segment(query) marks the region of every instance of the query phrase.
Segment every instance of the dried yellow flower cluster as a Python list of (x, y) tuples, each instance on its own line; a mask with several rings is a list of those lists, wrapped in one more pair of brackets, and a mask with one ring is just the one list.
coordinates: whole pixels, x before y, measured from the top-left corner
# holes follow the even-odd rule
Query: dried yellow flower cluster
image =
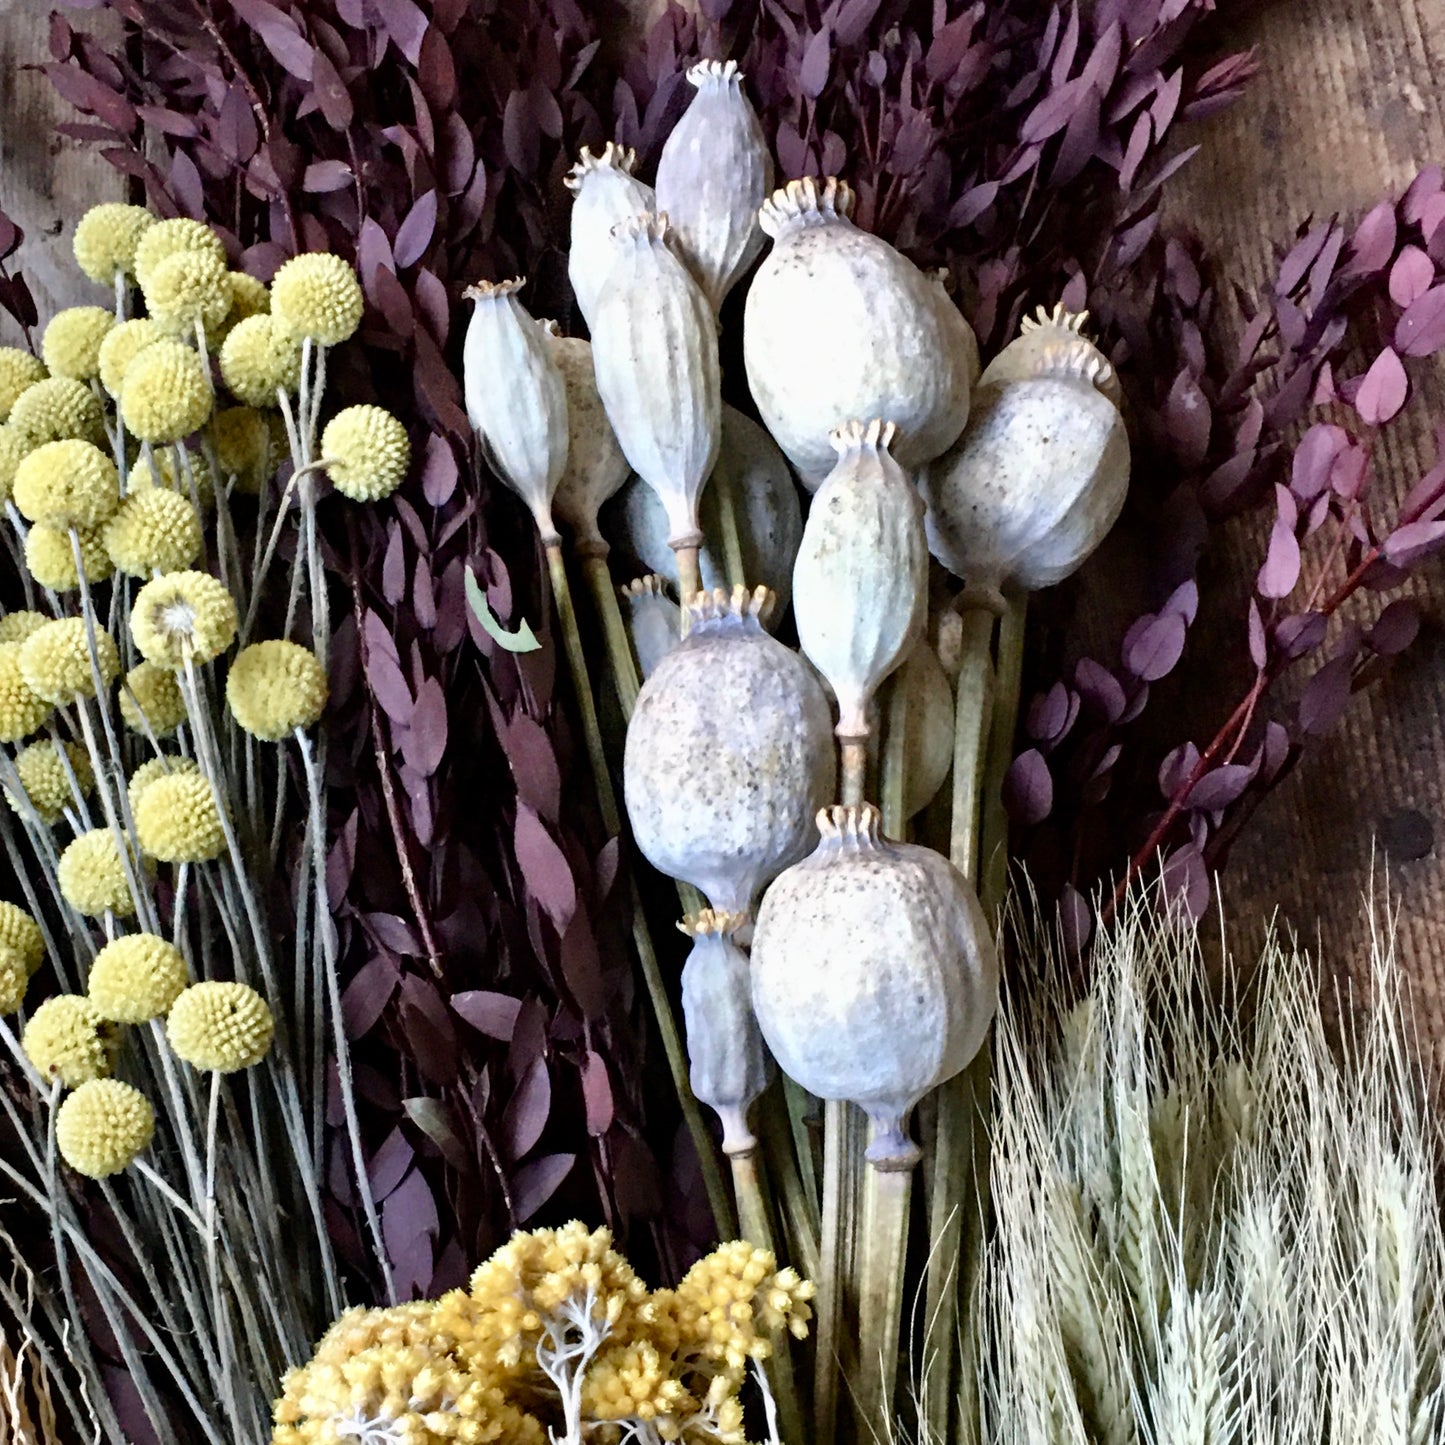
[(352, 1310), (332, 1327), (309, 1364), (288, 1374), (275, 1409), (274, 1445), (329, 1442), (343, 1436), (436, 1444), (445, 1440), (538, 1443), (545, 1432), (556, 1442), (650, 1440), (743, 1445), (744, 1421), (739, 1392), (748, 1362), (767, 1358), (779, 1331), (805, 1336), (813, 1287), (790, 1270), (778, 1271), (772, 1254), (742, 1242), (726, 1244), (692, 1268), (677, 1289), (649, 1292), (603, 1230), (589, 1231), (576, 1221), (561, 1229), (518, 1233), (475, 1272), (468, 1290), (454, 1290), (438, 1301), (373, 1311)]

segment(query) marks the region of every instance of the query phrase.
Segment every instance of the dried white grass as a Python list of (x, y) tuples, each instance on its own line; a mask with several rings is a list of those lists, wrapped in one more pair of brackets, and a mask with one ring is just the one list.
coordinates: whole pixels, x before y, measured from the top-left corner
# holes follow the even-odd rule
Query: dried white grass
[(993, 1167), (994, 1230), (983, 1277), (979, 1437), (991, 1445), (1419, 1445), (1444, 1439), (1445, 1239), (1439, 1188), (1440, 1140), (1403, 1010), (1389, 919), (1375, 929), (1366, 986), (1340, 1006), (1347, 1037), (1332, 1049), (1313, 965), (1277, 936), (1246, 978), (1231, 965), (1213, 979), (1194, 932), (1135, 904), (1096, 946), (1088, 992), (1076, 1002), (1061, 955), (1044, 932), (1021, 925), (1026, 987), (1006, 998), (997, 1027)]

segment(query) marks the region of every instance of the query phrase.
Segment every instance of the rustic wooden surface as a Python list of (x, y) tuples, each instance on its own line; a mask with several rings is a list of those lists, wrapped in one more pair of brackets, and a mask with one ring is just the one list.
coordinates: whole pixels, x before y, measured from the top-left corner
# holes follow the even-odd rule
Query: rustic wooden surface
[[(1445, 0), (1251, 0), (1236, 5), (1233, 40), (1258, 46), (1264, 73), (1242, 102), (1207, 126), (1203, 150), (1179, 182), (1173, 210), (1189, 217), (1234, 274), (1251, 283), (1264, 280), (1272, 242), (1282, 242), (1306, 214), (1365, 208), (1427, 161), (1445, 161), (1445, 105), (1434, 77), (1445, 73)], [(1357, 959), (1366, 937), (1362, 899), (1387, 871), (1400, 911), (1400, 940), (1431, 1034), (1445, 1038), (1445, 564), (1436, 563), (1419, 591), (1429, 604), (1423, 639), (1380, 689), (1354, 702), (1344, 723), (1258, 814), (1233, 858), (1226, 895), (1229, 912), (1242, 921), (1274, 904), (1309, 944), (1318, 938), (1336, 960)], [(42, 77), (19, 68), (44, 58), (46, 6), (39, 0), (0, 0), (0, 201), (36, 240), (67, 234), (85, 205), (121, 194), (120, 179), (104, 162), (53, 132), (61, 113)], [(26, 268), (36, 282), (42, 315), (86, 292), (59, 245), (27, 246)], [(1429, 431), (1390, 453), (1387, 483), (1401, 490), (1434, 459)], [(1229, 537), (1217, 565), (1250, 575), (1258, 561), (1256, 536)], [(1444, 386), (1434, 414), (1445, 419)], [(639, 11), (650, 0), (628, 0)]]

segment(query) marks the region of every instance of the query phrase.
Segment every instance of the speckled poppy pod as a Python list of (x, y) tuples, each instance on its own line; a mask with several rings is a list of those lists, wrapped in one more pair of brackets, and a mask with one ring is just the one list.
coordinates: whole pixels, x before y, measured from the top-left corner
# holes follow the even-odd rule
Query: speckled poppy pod
[(720, 440), (721, 404), (717, 325), (712, 310), (696, 282), (669, 245), (667, 216), (642, 213), (617, 224), (613, 233), (614, 263), (591, 330), (597, 387), (615, 434), (631, 466), (657, 494), (668, 516), (670, 545), (675, 549), (701, 545), (697, 500), (717, 458)]
[(994, 357), (979, 379), (986, 384), (1025, 379), (1045, 373), (1051, 365), (1050, 356), (1061, 344), (1079, 346), (1079, 350), (1093, 358), (1096, 364), (1091, 380), (1099, 391), (1118, 408), (1122, 394), (1117, 373), (1083, 331), (1090, 315), (1087, 311), (1072, 313), (1059, 301), (1051, 311), (1041, 304), (1033, 315), (1022, 318), (1019, 336)]
[(812, 491), (833, 466), (830, 431), (854, 418), (887, 417), (899, 427), (896, 460), (911, 470), (945, 450), (957, 438), (968, 416), (971, 368), (976, 349), (969, 326), (955, 307), (940, 305), (939, 286), (893, 247), (852, 224), (853, 194), (845, 182), (800, 179), (775, 192), (760, 212), (760, 225), (775, 242), (749, 287), (744, 320), (744, 356), (750, 388), (763, 420)]
[(922, 502), (908, 477), (889, 452), (897, 433), (891, 421), (849, 422), (832, 433), (837, 462), (813, 500), (793, 571), (794, 609), (801, 649), (830, 683), (839, 706), (838, 737), (864, 739), (869, 733), (868, 707), (880, 682), (902, 661), (921, 634), (926, 614), (928, 551), (924, 532)]
[(972, 887), (945, 857), (927, 848), (882, 839), (878, 809), (865, 805), (831, 808), (818, 817), (821, 839), (812, 855), (782, 873), (768, 889), (759, 911), (751, 952), (752, 998), (763, 1036), (781, 1068), (808, 1091), (824, 1099), (852, 1102), (867, 1111), (873, 1128), (867, 1157), (879, 1170), (910, 1169), (921, 1153), (906, 1132), (910, 1111), (927, 1092), (965, 1068), (982, 1044), (997, 1003), (998, 967), (990, 930)]
[(819, 681), (801, 657), (765, 632), (760, 618), (773, 601), (766, 588), (698, 594), (690, 605), (691, 630), (658, 664), (640, 692), (626, 739), (623, 774), (626, 805), (639, 849), (657, 869), (700, 888), (716, 910), (745, 913), (759, 889), (788, 864), (805, 855), (816, 841), (815, 812), (832, 794), (835, 774), (828, 702)]
[(658, 165), (656, 185), (657, 207), (671, 216), (678, 252), (691, 269), (716, 312), (728, 292), (759, 253), (764, 243), (757, 213), (772, 188), (773, 166), (761, 125), (742, 88), (742, 77), (735, 61), (705, 60), (691, 67), (686, 76), (698, 93), (665, 142)]
[(907, 710), (906, 739), (908, 763), (904, 783), (904, 816), (911, 818), (927, 806), (945, 782), (953, 763), (955, 711), (952, 686), (935, 650), (920, 637), (899, 669), (894, 685), (904, 690)]
[[(972, 586), (990, 590), (1009, 580), (1029, 590), (1049, 586), (1071, 575), (1095, 549), (1116, 521), (1126, 496), (1130, 467), (1129, 441), (1122, 418), (1110, 396), (1112, 369), (1101, 353), (1071, 327), (1051, 324), (1028, 331), (989, 367), (976, 390), (970, 424), (961, 439), (921, 477), (930, 550), (941, 563)], [(1058, 334), (1038, 341), (1044, 331)]]
[(546, 331), (527, 312), (516, 295), (524, 283), (521, 277), (497, 283), (479, 282), (464, 293), (476, 303), (464, 343), (463, 378), (467, 412), (488, 460), (502, 481), (521, 498), (531, 512), (545, 545), (559, 541), (552, 515), (552, 501), (568, 457), (568, 392)]
[(640, 673), (644, 680), (650, 677), (664, 656), (678, 644), (679, 608), (666, 593), (666, 579), (657, 574), (650, 574), (633, 580), (619, 590), (628, 610), (628, 626)]
[(555, 331), (555, 323), (545, 324), (552, 357), (563, 377), (567, 397), (568, 439), (567, 459), (553, 499), (553, 513), (571, 528), (575, 547), (605, 556), (607, 545), (598, 526), (598, 512), (602, 505), (622, 488), (631, 471), (607, 418), (597, 389), (591, 345), (585, 339), (560, 336)]
[[(723, 535), (719, 510), (722, 494), (719, 481), (729, 484), (744, 574), (758, 579), (777, 594), (777, 611), (785, 611), (791, 596), (791, 571), (804, 527), (797, 489), (785, 459), (767, 432), (743, 413), (723, 403), (719, 456), (700, 503), (700, 521), (712, 545), (704, 544), (698, 557), (703, 588), (710, 590), (726, 584), (725, 558), (717, 545)], [(677, 582), (676, 556), (667, 543), (670, 530), (666, 513), (653, 490), (637, 479), (625, 486), (603, 515), (603, 528), (612, 540), (658, 574)]]
[(729, 1155), (748, 1154), (758, 1146), (748, 1124), (747, 1111), (771, 1081), (771, 1061), (752, 1009), (749, 959), (734, 937), (747, 920), (746, 915), (703, 911), (685, 918), (679, 927), (693, 938), (693, 946), (681, 973), (682, 997), (692, 1089), (696, 1097), (716, 1113), (723, 1127), (722, 1148)]
[(595, 307), (614, 259), (611, 241), (612, 228), (630, 215), (657, 210), (654, 191), (631, 174), (636, 159), (635, 150), (609, 141), (595, 157), (586, 146), (564, 181), (574, 195), (568, 262), (568, 276), (580, 310), (592, 330)]

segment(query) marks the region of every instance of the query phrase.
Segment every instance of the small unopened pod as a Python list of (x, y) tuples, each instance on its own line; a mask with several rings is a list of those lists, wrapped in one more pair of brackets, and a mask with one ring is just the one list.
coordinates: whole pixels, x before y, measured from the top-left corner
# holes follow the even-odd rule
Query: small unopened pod
[(878, 809), (867, 804), (829, 809), (818, 818), (822, 837), (814, 853), (776, 878), (761, 903), (751, 950), (753, 1005), (764, 1039), (782, 1070), (808, 1091), (826, 1100), (850, 1102), (866, 1110), (873, 1128), (867, 1158), (879, 1169), (910, 1169), (921, 1153), (906, 1132), (911, 1110), (928, 1091), (964, 1069), (982, 1045), (997, 1004), (998, 965), (987, 921), (971, 886), (946, 858), (930, 849), (882, 839)]
[(618, 223), (612, 234), (614, 261), (592, 325), (593, 356), (598, 390), (615, 435), (630, 465), (656, 493), (669, 519), (669, 543), (674, 549), (701, 545), (697, 500), (719, 454), (721, 402), (717, 325), (711, 308), (696, 282), (669, 245), (667, 216), (642, 214)]
[(801, 649), (827, 679), (839, 704), (838, 737), (851, 740), (868, 737), (868, 705), (880, 682), (902, 661), (922, 633), (926, 613), (928, 552), (923, 523), (923, 504), (910, 480), (889, 451), (897, 433), (891, 421), (849, 422), (832, 433), (837, 462), (814, 498), (793, 571), (794, 610)]
[(697, 94), (666, 140), (658, 164), (656, 183), (657, 208), (671, 216), (679, 253), (691, 269), (716, 312), (728, 292), (765, 244), (757, 213), (772, 188), (772, 161), (759, 119), (742, 89), (742, 77), (735, 61), (704, 60), (686, 73)]
[(723, 1126), (722, 1150), (729, 1155), (749, 1154), (758, 1144), (748, 1124), (748, 1109), (771, 1082), (772, 1064), (752, 1009), (749, 959), (734, 937), (747, 916), (703, 910), (684, 919), (680, 927), (693, 938), (692, 948), (682, 971), (681, 986), (691, 1086), (696, 1097), (714, 1111)]
[(585, 339), (560, 336), (552, 323), (547, 329), (552, 356), (563, 378), (567, 397), (568, 439), (567, 459), (553, 498), (553, 513), (570, 527), (577, 550), (605, 553), (608, 547), (598, 526), (599, 509), (625, 484), (631, 470), (608, 421), (597, 389), (591, 345)]
[(765, 632), (760, 618), (773, 601), (765, 587), (750, 593), (740, 586), (732, 592), (699, 593), (690, 605), (691, 627), (685, 638), (664, 656), (641, 690), (626, 738), (623, 775), (626, 806), (638, 846), (655, 868), (702, 890), (715, 910), (746, 913), (759, 889), (787, 865), (808, 854), (816, 839), (815, 813), (832, 795), (835, 773), (828, 701), (816, 676), (801, 657)]
[(955, 712), (952, 686), (935, 650), (921, 637), (895, 674), (889, 701), (889, 727), (904, 727), (903, 747), (908, 761), (904, 776), (904, 817), (912, 817), (928, 805), (946, 780), (953, 762)]
[(485, 457), (501, 479), (529, 507), (545, 545), (559, 541), (552, 515), (552, 502), (568, 456), (568, 400), (564, 378), (552, 355), (552, 337), (524, 308), (517, 295), (524, 277), (496, 283), (480, 282), (464, 293), (476, 303), (464, 342), (463, 363), (464, 394), (469, 420), (478, 433)]
[(853, 192), (840, 180), (805, 178), (776, 191), (760, 211), (760, 225), (775, 243), (749, 286), (744, 319), (744, 357), (750, 389), (764, 422), (810, 488), (815, 490), (833, 465), (830, 431), (855, 418), (886, 417), (898, 426), (897, 461), (910, 470), (940, 454), (957, 438), (967, 418), (976, 345), (967, 322), (952, 304), (940, 305), (940, 286), (889, 244), (852, 224)]
[(586, 146), (564, 181), (575, 197), (571, 217), (568, 276), (579, 307), (591, 331), (597, 301), (614, 260), (611, 244), (612, 227), (629, 216), (657, 210), (653, 189), (634, 177), (635, 150), (609, 141), (595, 157)]
[[(786, 610), (791, 594), (791, 570), (804, 528), (798, 492), (785, 458), (765, 430), (743, 413), (723, 403), (719, 456), (700, 500), (700, 522), (708, 541), (700, 548), (699, 563), (703, 588), (710, 590), (727, 584), (722, 508), (730, 501), (745, 576), (759, 580), (777, 593), (777, 611)], [(659, 574), (677, 583), (676, 556), (667, 543), (670, 530), (667, 516), (654, 491), (638, 480), (627, 484), (603, 514), (603, 534)]]
[(1114, 526), (1126, 498), (1130, 468), (1129, 440), (1121, 415), (1108, 394), (1110, 364), (1082, 337), (1071, 333), (1036, 347), (1028, 335), (1013, 345), (1028, 343), (1028, 373), (995, 381), (980, 379), (968, 428), (958, 442), (921, 477), (930, 550), (943, 565), (974, 587), (997, 588), (1007, 581), (1031, 590), (1055, 584), (1075, 572)]
[(666, 592), (666, 579), (659, 574), (650, 574), (633, 580), (620, 589), (622, 598), (627, 606), (627, 623), (640, 674), (644, 680), (650, 677), (662, 659), (679, 643), (679, 609)]

